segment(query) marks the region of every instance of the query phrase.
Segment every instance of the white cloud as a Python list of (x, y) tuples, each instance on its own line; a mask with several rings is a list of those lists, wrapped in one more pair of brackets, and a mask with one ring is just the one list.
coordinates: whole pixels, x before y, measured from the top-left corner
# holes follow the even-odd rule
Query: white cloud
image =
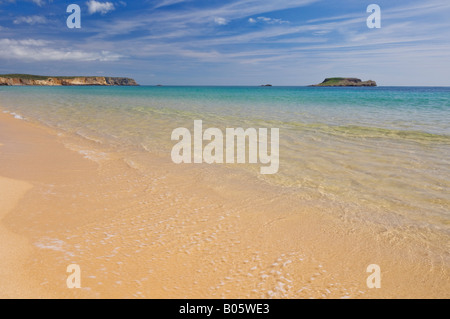
[(214, 21), (217, 25), (224, 25), (228, 24), (228, 20), (224, 18), (220, 17), (216, 17), (215, 16)]
[[(30, 0), (37, 5), (42, 7), (43, 6), (47, 3), (45, 2), (53, 2), (53, 0), (47, 0), (49, 1), (41, 0)], [(15, 1), (11, 1), (9, 2), (13, 2)]]
[(32, 0), (32, 2), (33, 2), (39, 6), (43, 6), (45, 3), (45, 1), (43, 0)]
[(43, 40), (28, 39), (22, 40), (4, 39), (0, 39), (0, 56), (7, 57), (11, 59), (17, 59), (21, 61), (82, 61), (86, 62), (93, 61), (99, 61), (103, 62), (108, 61), (118, 61), (122, 56), (108, 51), (94, 52), (90, 52), (86, 51), (56, 48), (51, 47), (52, 42)]
[(37, 24), (42, 24), (47, 23), (47, 19), (43, 16), (39, 16), (35, 15), (36, 16), (25, 16), (16, 18), (13, 22), (15, 24), (19, 24), (24, 23), (32, 25)]
[(254, 19), (255, 18), (250, 18), (249, 17), (248, 22), (253, 24), (259, 22), (261, 22), (271, 24), (287, 24), (291, 22), (280, 19), (269, 18), (267, 17), (261, 16)]
[(100, 2), (93, 0), (91, 0), (86, 3), (88, 7), (88, 12), (91, 14), (97, 13), (105, 14), (111, 11), (115, 10), (114, 4), (110, 2)]
[(158, 8), (168, 6), (179, 3), (184, 2), (191, 1), (189, 0), (164, 0), (159, 3), (155, 5), (155, 8)]

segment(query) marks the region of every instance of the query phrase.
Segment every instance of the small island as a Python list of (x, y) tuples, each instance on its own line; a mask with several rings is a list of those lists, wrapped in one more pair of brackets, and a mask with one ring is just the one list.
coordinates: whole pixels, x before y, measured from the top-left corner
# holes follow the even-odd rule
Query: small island
[(326, 78), (322, 83), (315, 85), (311, 85), (311, 87), (373, 87), (377, 86), (376, 82), (371, 80), (365, 81), (360, 80), (362, 79), (354, 78), (350, 78), (336, 77), (334, 78)]
[(139, 86), (134, 79), (121, 77), (107, 77), (85, 76), (44, 76), (24, 74), (7, 74), (3, 75), (0, 75), (0, 86), (72, 86)]

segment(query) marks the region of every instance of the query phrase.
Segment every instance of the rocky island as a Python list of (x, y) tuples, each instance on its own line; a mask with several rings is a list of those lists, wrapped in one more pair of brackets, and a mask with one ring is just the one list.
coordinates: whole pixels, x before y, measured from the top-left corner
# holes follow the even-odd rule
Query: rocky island
[(310, 85), (313, 87), (373, 87), (377, 86), (376, 82), (371, 80), (365, 81), (360, 80), (362, 79), (354, 78), (345, 78), (337, 77), (335, 78), (326, 78), (322, 83), (315, 85)]
[(6, 74), (4, 75), (0, 75), (0, 85), (7, 86), (138, 86), (135, 80), (130, 78), (116, 77), (75, 76), (71, 77), (65, 76), (42, 76), (23, 74)]

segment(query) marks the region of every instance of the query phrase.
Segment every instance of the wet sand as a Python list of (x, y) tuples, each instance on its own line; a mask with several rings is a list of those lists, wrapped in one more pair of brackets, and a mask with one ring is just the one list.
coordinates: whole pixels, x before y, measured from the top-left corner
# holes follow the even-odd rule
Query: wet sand
[[(408, 239), (408, 232), (423, 232), (413, 226), (399, 229), (353, 220), (348, 209), (314, 199), (310, 200), (288, 190), (282, 191), (246, 175), (222, 168), (212, 169), (201, 166), (178, 166), (163, 158), (150, 154), (144, 155), (152, 170), (143, 172), (137, 164), (123, 159), (123, 155), (112, 151), (106, 146), (79, 139), (0, 113), (0, 209), (1, 297), (72, 298), (354, 298), (448, 298), (450, 294), (448, 255), (436, 257), (428, 248), (428, 239), (422, 242)], [(371, 264), (379, 264), (382, 272), (382, 288), (368, 289), (366, 267)], [(81, 289), (68, 289), (66, 267), (77, 263), (81, 269)]]

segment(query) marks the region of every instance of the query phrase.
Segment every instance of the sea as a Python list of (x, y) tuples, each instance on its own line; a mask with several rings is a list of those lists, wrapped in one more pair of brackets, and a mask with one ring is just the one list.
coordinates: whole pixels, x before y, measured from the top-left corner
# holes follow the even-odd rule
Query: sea
[(333, 207), (352, 211), (355, 218), (392, 227), (423, 227), (441, 236), (441, 248), (448, 251), (450, 230), (450, 87), (252, 87), (178, 86), (99, 87), (0, 87), (0, 111), (13, 114), (17, 119), (39, 123), (60, 133), (89, 141), (92, 149), (79, 152), (95, 160), (103, 156), (106, 151), (120, 153), (131, 163), (136, 163), (145, 172), (146, 157), (156, 155), (171, 162), (171, 150), (176, 143), (170, 138), (174, 128), (183, 127), (193, 130), (194, 120), (203, 120), (203, 129), (211, 127), (218, 128), (225, 132), (226, 128), (279, 128), (279, 169), (276, 174), (262, 175), (260, 171), (261, 164), (183, 164), (188, 169), (194, 165), (204, 165), (209, 178), (219, 177), (224, 171), (245, 178), (249, 176), (259, 183), (264, 183), (281, 192), (291, 192), (308, 199), (326, 201)]

